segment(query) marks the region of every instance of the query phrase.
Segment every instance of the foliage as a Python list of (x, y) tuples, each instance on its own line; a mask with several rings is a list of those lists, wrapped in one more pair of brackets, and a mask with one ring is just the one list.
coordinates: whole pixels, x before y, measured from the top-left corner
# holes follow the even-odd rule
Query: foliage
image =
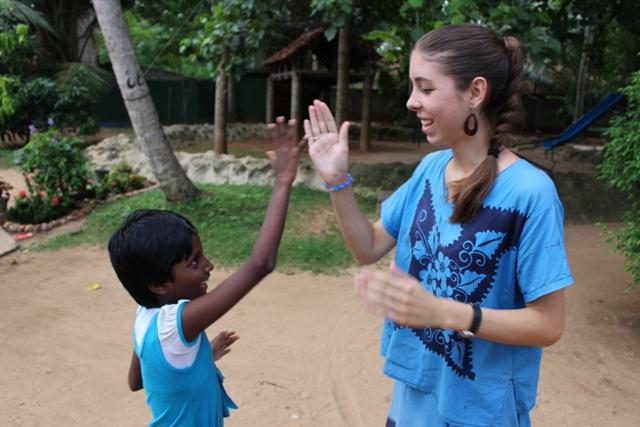
[(54, 105), (52, 110), (51, 115), (58, 128), (73, 131), (83, 135), (94, 134), (99, 130), (99, 126), (91, 111), (95, 93), (90, 88), (95, 75), (88, 72), (86, 68), (79, 67), (74, 69), (61, 85), (58, 86)]
[(80, 147), (81, 141), (68, 135), (64, 135), (53, 128), (45, 132), (37, 132), (33, 134), (31, 140), (22, 150), (18, 158), (18, 166), (25, 175), (31, 194), (38, 194), (43, 193), (50, 197), (54, 196), (67, 197), (78, 199), (86, 194), (90, 176), (88, 160)]
[(321, 15), (328, 24), (329, 25), (324, 33), (326, 38), (330, 41), (334, 39), (339, 29), (343, 27), (347, 22), (352, 12), (352, 0), (311, 0), (311, 5), (312, 15)]
[(606, 133), (608, 142), (605, 148), (604, 159), (599, 169), (602, 178), (612, 187), (628, 194), (630, 202), (630, 208), (623, 216), (623, 228), (611, 233), (615, 249), (621, 252), (626, 258), (625, 266), (631, 274), (636, 285), (640, 283), (640, 150), (637, 149), (640, 145), (640, 71), (632, 74), (630, 83), (622, 90), (627, 97), (628, 107), (625, 113), (613, 118), (610, 127)]
[(17, 24), (14, 26), (0, 22), (0, 74), (5, 75), (16, 74), (20, 74), (25, 68), (30, 66), (30, 62), (34, 53), (31, 39), (29, 33), (29, 27), (24, 24)]
[(11, 207), (7, 210), (7, 218), (12, 221), (24, 224), (38, 224), (62, 217), (72, 211), (75, 206), (75, 201), (68, 196), (48, 195), (44, 193), (33, 193), (29, 194), (21, 191), (15, 199), (15, 205)]
[(194, 36), (182, 39), (180, 43), (180, 53), (186, 55), (191, 61), (203, 61), (206, 65), (209, 75), (214, 78), (221, 71), (238, 79), (250, 68), (256, 66), (261, 58), (262, 43), (272, 24), (274, 18), (278, 12), (278, 8), (272, 6), (269, 1), (251, 0), (222, 0), (212, 4), (210, 11), (196, 16), (194, 20), (196, 24), (197, 32)]
[[(91, 106), (99, 90), (96, 80), (97, 74), (89, 71), (87, 67), (80, 66), (66, 67), (60, 75), (60, 81), (56, 82), (53, 76), (44, 74), (36, 67), (35, 50), (32, 42), (33, 36), (24, 24), (19, 24), (13, 27), (0, 20), (0, 28), (6, 29), (0, 33), (0, 69), (3, 73), (0, 77), (0, 136), (3, 140), (19, 138), (28, 142), (30, 125), (42, 130), (47, 129), (47, 123), (50, 118), (54, 119), (60, 129), (81, 134), (91, 134), (97, 131), (99, 125), (91, 113)], [(104, 81), (100, 88), (104, 89)]]
[[(170, 209), (185, 215), (196, 225), (204, 247), (204, 252), (216, 265), (229, 268), (238, 266), (248, 257), (263, 220), (271, 191), (270, 187), (244, 185), (240, 186), (224, 185), (203, 185), (203, 197), (187, 203), (168, 203), (159, 190), (148, 191), (138, 195), (120, 198), (110, 203), (99, 205), (86, 218), (83, 232), (73, 236), (56, 236), (41, 244), (37, 249), (54, 249), (64, 246), (84, 244), (104, 245), (109, 236), (132, 210), (140, 208), (151, 208)], [(352, 265), (353, 260), (343, 241), (339, 230), (333, 218), (331, 203), (326, 193), (303, 188), (295, 187), (292, 192), (287, 222), (278, 257), (278, 270), (305, 270), (317, 273), (330, 273), (337, 272)], [(310, 218), (329, 218), (324, 230), (309, 232)], [(360, 199), (360, 205), (370, 217), (375, 209), (374, 199)]]
[(106, 176), (98, 184), (96, 195), (99, 199), (104, 199), (110, 194), (122, 194), (141, 189), (148, 185), (147, 179), (141, 175), (135, 174), (131, 166), (125, 162), (120, 162), (113, 167)]

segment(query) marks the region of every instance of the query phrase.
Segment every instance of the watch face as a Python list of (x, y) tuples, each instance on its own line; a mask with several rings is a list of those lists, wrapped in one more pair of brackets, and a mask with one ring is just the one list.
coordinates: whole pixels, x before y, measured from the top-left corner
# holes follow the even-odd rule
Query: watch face
[(474, 333), (473, 333), (468, 330), (464, 330), (459, 332), (459, 334), (464, 338), (470, 338), (474, 337)]

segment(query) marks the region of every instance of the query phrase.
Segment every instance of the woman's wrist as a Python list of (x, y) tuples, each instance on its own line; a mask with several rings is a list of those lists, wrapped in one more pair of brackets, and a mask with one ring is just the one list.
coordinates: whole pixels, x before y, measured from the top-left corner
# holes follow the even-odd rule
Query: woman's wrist
[(343, 171), (345, 172), (338, 172), (334, 174), (333, 174), (326, 179), (322, 176), (325, 186), (333, 187), (340, 184), (341, 183), (345, 182), (348, 178), (349, 174), (350, 175), (348, 171)]
[(329, 192), (336, 192), (351, 186), (353, 181), (352, 175), (351, 174), (347, 172), (345, 178), (341, 181), (335, 184), (331, 184), (326, 182), (324, 183), (325, 189)]
[(473, 308), (471, 304), (467, 304), (445, 298), (440, 298), (441, 302), (439, 312), (439, 319), (440, 327), (444, 329), (450, 329), (458, 331), (467, 330), (471, 325), (473, 318)]

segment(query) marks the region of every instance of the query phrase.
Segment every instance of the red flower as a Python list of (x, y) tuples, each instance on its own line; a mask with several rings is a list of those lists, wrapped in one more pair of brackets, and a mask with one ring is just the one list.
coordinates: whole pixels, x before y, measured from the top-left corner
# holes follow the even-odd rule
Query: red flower
[(25, 190), (21, 190), (23, 191), (20, 191), (18, 195), (20, 196), (18, 197), (22, 199), (27, 198), (27, 192)]
[(118, 184), (116, 180), (112, 180), (111, 182), (111, 186), (115, 188), (115, 186), (116, 188)]
[(55, 195), (51, 197), (51, 204), (52, 206), (56, 206), (60, 205), (60, 197), (56, 195)]

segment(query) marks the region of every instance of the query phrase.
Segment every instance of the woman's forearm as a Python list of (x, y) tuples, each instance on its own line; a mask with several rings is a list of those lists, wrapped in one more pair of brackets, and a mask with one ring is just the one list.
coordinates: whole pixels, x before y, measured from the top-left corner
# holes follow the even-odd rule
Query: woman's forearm
[(359, 208), (352, 188), (348, 188), (331, 193), (331, 199), (336, 215), (338, 223), (346, 243), (353, 255), (360, 264), (369, 264), (374, 263), (387, 253), (395, 244), (395, 239), (387, 234), (380, 222), (373, 224), (366, 218)]

